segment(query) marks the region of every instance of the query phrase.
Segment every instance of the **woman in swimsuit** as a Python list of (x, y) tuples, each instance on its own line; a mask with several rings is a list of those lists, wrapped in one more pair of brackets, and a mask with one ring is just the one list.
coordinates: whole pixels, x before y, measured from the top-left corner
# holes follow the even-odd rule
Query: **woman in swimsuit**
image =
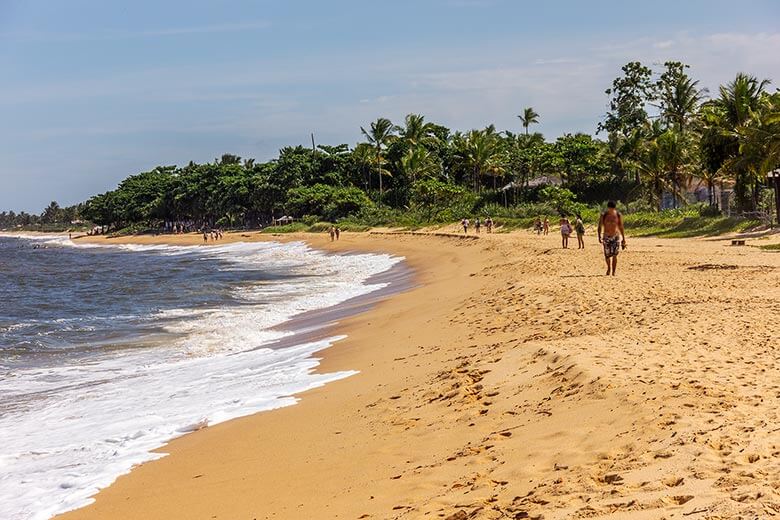
[(563, 218), (560, 220), (561, 228), (562, 242), (562, 246), (564, 249), (568, 248), (568, 239), (572, 232), (572, 226), (567, 218)]

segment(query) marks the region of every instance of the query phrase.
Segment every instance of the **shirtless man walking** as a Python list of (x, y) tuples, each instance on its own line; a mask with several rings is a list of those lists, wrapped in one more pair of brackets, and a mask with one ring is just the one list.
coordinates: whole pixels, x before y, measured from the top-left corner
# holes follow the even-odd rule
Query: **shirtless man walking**
[(607, 211), (601, 215), (598, 226), (598, 235), (599, 243), (603, 244), (604, 255), (607, 265), (607, 275), (615, 275), (618, 256), (621, 246), (624, 250), (626, 246), (625, 231), (621, 215), (616, 209), (616, 203), (610, 200), (607, 205)]

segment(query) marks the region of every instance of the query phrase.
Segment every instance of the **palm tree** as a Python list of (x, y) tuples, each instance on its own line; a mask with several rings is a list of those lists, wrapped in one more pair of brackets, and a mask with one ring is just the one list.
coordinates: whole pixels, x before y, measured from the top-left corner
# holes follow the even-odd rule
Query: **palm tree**
[(676, 126), (678, 130), (686, 130), (688, 125), (697, 112), (700, 105), (705, 98), (707, 93), (707, 89), (698, 89), (698, 82), (691, 79), (686, 76), (681, 78), (668, 90), (661, 94), (663, 105), (663, 111), (662, 116), (667, 122)]
[(414, 148), (410, 148), (400, 160), (398, 170), (409, 178), (413, 184), (419, 177), (433, 177), (441, 173), (441, 166), (431, 153), (423, 148), (419, 146)]
[(397, 127), (401, 138), (408, 142), (413, 147), (420, 145), (429, 145), (436, 142), (436, 138), (433, 132), (434, 125), (431, 123), (426, 123), (424, 116), (416, 114), (408, 114), (405, 119), (405, 123), (403, 127)]
[(382, 151), (393, 141), (395, 128), (391, 121), (386, 118), (380, 118), (376, 121), (371, 123), (369, 132), (361, 126), (361, 131), (366, 138), (369, 144), (373, 146), (375, 151), (374, 164), (376, 170), (379, 177), (379, 198), (380, 204), (382, 199), (383, 187), (382, 176), (386, 174), (389, 175), (389, 171), (382, 167), (386, 162), (383, 156)]
[(658, 90), (657, 95), (657, 102), (653, 105), (660, 110), (660, 117), (668, 126), (673, 126), (680, 131), (685, 131), (691, 121), (697, 114), (702, 101), (706, 98), (708, 90), (698, 88), (699, 82), (689, 77), (685, 71), (688, 66), (679, 62), (669, 61), (665, 63), (666, 70), (656, 84)]
[(650, 203), (660, 210), (661, 206), (663, 192), (670, 188), (663, 163), (661, 151), (659, 146), (657, 140), (653, 139), (645, 142), (637, 159), (634, 164), (641, 175), (644, 183), (647, 188), (646, 192), (649, 198)]
[(56, 223), (58, 220), (60, 215), (61, 209), (59, 205), (56, 201), (52, 201), (44, 210), (41, 215), (41, 223)]
[(370, 175), (371, 169), (374, 159), (374, 149), (372, 145), (368, 143), (359, 143), (354, 149), (352, 153), (352, 158), (361, 174), (365, 176), (364, 182), (366, 191), (368, 192), (370, 188)]
[(456, 153), (463, 162), (470, 170), (474, 184), (475, 191), (479, 191), (481, 177), (486, 174), (494, 174), (494, 184), (499, 171), (503, 175), (503, 169), (506, 159), (501, 150), (499, 137), (494, 128), (489, 127), (484, 130), (472, 130), (464, 137), (458, 136), (456, 143), (457, 149)]
[(525, 107), (523, 114), (516, 116), (522, 120), (522, 125), (525, 129), (525, 134), (528, 135), (529, 131), (529, 127), (531, 124), (535, 124), (539, 123), (539, 114), (535, 112), (532, 107)]
[[(719, 97), (712, 102), (712, 109), (718, 119), (718, 125), (723, 133), (731, 138), (725, 146), (730, 150), (730, 156), (722, 166), (733, 175), (735, 182), (734, 189), (738, 207), (743, 210), (753, 210), (757, 205), (760, 169), (761, 156), (752, 149), (743, 146), (746, 138), (744, 126), (756, 126), (757, 117), (766, 108), (767, 100), (766, 88), (770, 83), (769, 79), (759, 80), (755, 77), (739, 72), (734, 80), (719, 88)], [(743, 153), (749, 150), (754, 153)]]
[(684, 194), (683, 190), (689, 183), (692, 166), (694, 162), (692, 157), (693, 145), (689, 134), (670, 127), (656, 139), (661, 159), (668, 181), (671, 186), (674, 199), (674, 206), (677, 207), (677, 200), (684, 200)]
[(771, 83), (769, 79), (759, 80), (755, 77), (742, 73), (738, 73), (734, 80), (725, 85), (720, 86), (719, 91), (720, 96), (713, 103), (723, 111), (724, 120), (733, 130), (747, 122), (753, 112), (757, 111), (766, 88)]

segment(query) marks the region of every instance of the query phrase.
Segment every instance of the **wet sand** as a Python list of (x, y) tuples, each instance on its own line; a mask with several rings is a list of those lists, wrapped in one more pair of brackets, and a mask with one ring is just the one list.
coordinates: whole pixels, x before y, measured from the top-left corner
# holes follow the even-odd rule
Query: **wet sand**
[[(360, 374), (303, 394), (298, 405), (231, 421), (181, 437), (160, 450), (171, 455), (142, 465), (99, 494), (94, 505), (59, 517), (66, 519), (95, 519), (512, 518), (708, 519), (767, 518), (780, 515), (780, 253), (731, 246), (725, 240), (629, 238), (629, 249), (621, 254), (617, 277), (605, 277), (603, 259), (592, 235), (586, 236), (586, 251), (560, 250), (559, 236), (538, 237), (527, 233), (483, 235), (479, 241), (429, 236), (346, 234), (335, 244), (323, 236), (303, 236), (313, 246), (335, 251), (382, 251), (405, 256), (418, 285), (338, 324), (335, 331), (349, 336), (323, 353), (322, 371), (357, 369)], [(202, 236), (191, 235), (121, 239), (139, 242), (202, 243)], [(226, 240), (260, 240), (257, 234), (226, 234)]]

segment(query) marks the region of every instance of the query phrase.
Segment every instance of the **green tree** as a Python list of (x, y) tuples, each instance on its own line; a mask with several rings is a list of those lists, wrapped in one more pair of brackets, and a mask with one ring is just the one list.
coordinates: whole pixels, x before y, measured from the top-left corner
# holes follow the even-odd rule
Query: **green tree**
[(416, 114), (408, 114), (405, 119), (405, 123), (403, 127), (396, 127), (400, 138), (408, 143), (411, 148), (422, 146), (430, 146), (436, 142), (437, 138), (434, 132), (435, 125), (425, 122), (424, 116)]
[(674, 61), (668, 61), (664, 65), (666, 69), (662, 74), (656, 85), (658, 103), (656, 105), (660, 112), (660, 117), (668, 126), (672, 126), (678, 131), (687, 131), (691, 122), (698, 115), (700, 106), (707, 94), (707, 90), (698, 88), (699, 82), (689, 77), (685, 71), (690, 66)]
[(539, 123), (539, 114), (535, 112), (532, 107), (526, 107), (523, 112), (523, 114), (516, 116), (520, 119), (525, 130), (525, 134), (528, 135), (529, 133), (529, 127), (531, 124), (535, 124)]
[(61, 221), (60, 215), (61, 209), (59, 205), (56, 201), (52, 201), (44, 210), (41, 215), (41, 223), (48, 224), (52, 224)]
[(401, 159), (398, 165), (399, 172), (408, 178), (413, 184), (418, 178), (435, 177), (441, 173), (441, 166), (431, 152), (426, 150), (420, 146), (417, 146), (408, 150)]
[(393, 174), (385, 168), (387, 162), (383, 154), (384, 149), (395, 139), (395, 127), (389, 119), (385, 118), (380, 118), (372, 122), (368, 131), (361, 126), (361, 131), (368, 141), (374, 148), (374, 170), (377, 174), (379, 181), (379, 200), (381, 204), (383, 190), (383, 176)]
[(740, 131), (744, 135), (743, 127), (749, 124), (766, 105), (766, 87), (770, 84), (770, 80), (760, 80), (754, 76), (738, 73), (734, 80), (719, 88), (719, 97), (712, 102), (713, 119), (722, 133), (730, 138), (722, 144), (728, 152), (728, 157), (723, 164), (724, 173), (735, 180), (734, 188), (738, 210), (747, 211), (755, 210), (758, 202), (758, 190), (761, 180), (760, 164), (761, 158), (754, 154), (747, 154), (742, 151), (754, 150), (740, 145), (741, 136)]

